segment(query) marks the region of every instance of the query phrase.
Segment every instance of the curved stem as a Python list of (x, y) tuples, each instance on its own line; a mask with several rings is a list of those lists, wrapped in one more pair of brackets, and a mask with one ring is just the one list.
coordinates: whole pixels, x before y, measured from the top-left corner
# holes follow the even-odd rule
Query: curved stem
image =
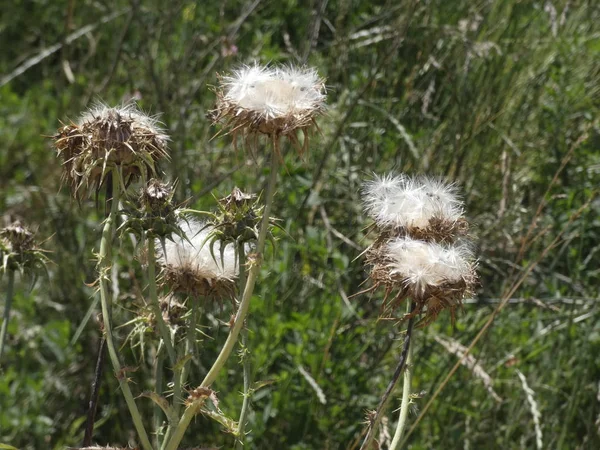
[[(212, 384), (225, 364), (232, 352), (249, 310), (250, 302), (256, 281), (260, 272), (269, 224), (269, 220), (278, 172), (278, 156), (274, 150), (271, 154), (271, 171), (265, 201), (265, 206), (254, 259), (251, 263), (241, 301), (228, 337), (219, 355), (200, 386), (207, 387)], [(189, 424), (201, 406), (201, 403), (193, 402), (185, 411), (165, 450), (176, 450)]]
[(5, 306), (4, 310), (2, 326), (0, 332), (0, 362), (1, 360), (4, 348), (10, 316), (13, 296), (14, 290), (14, 283), (15, 275), (14, 270), (9, 270), (8, 275), (8, 281)]
[[(247, 328), (244, 327), (241, 332), (241, 357), (243, 368), (243, 381), (244, 385), (243, 402), (238, 423), (238, 438), (235, 445), (236, 449), (243, 447), (245, 439), (245, 426), (249, 409), (251, 374), (251, 367), (250, 354), (248, 348), (248, 333)], [(243, 269), (245, 265), (245, 249), (242, 243), (238, 248), (238, 261), (240, 288), (240, 293), (245, 283), (245, 273)]]
[(413, 372), (412, 365), (412, 360), (414, 344), (413, 342), (409, 347), (406, 363), (406, 368), (404, 374), (403, 390), (399, 418), (396, 430), (391, 444), (388, 450), (396, 450), (400, 449), (400, 443), (404, 434), (409, 407), (410, 400), (412, 376)]
[(150, 300), (150, 304), (157, 322), (160, 334), (163, 341), (172, 366), (175, 366), (176, 362), (176, 355), (168, 328), (164, 320), (158, 299), (156, 281), (156, 266), (155, 243), (153, 238), (146, 236), (148, 255), (148, 281)]
[(145, 450), (152, 450), (152, 446), (149, 440), (138, 409), (128, 384), (128, 379), (121, 365), (115, 344), (112, 329), (111, 305), (112, 301), (109, 291), (109, 274), (112, 263), (111, 249), (113, 236), (115, 227), (115, 222), (118, 212), (118, 206), (120, 193), (119, 178), (119, 174), (113, 173), (112, 179), (113, 183), (113, 194), (111, 210), (104, 224), (101, 241), (98, 265), (102, 312), (107, 345), (111, 361), (124, 396), (131, 416), (142, 445)]
[[(371, 446), (376, 431), (378, 427), (384, 412), (387, 407), (391, 394), (397, 383), (406, 365), (407, 358), (411, 340), (414, 322), (414, 318), (412, 315), (408, 322), (405, 339), (399, 361), (392, 378), (385, 391), (379, 404), (374, 417), (370, 424), (364, 441), (359, 450), (369, 450)], [(414, 313), (415, 304), (412, 300), (409, 307), (409, 313)]]

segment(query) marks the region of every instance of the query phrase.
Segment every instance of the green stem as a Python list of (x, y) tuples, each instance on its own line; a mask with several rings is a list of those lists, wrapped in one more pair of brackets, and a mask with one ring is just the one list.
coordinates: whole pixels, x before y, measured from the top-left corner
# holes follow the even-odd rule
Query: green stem
[[(413, 342), (409, 347), (406, 363), (406, 368), (404, 373), (403, 390), (398, 424), (391, 444), (388, 450), (396, 450), (400, 449), (400, 443), (404, 434), (409, 407), (411, 391), (411, 385), (413, 372), (412, 365), (412, 360), (414, 344)], [(413, 340), (414, 342), (414, 335)]]
[(6, 297), (6, 301), (4, 311), (2, 326), (0, 333), (0, 362), (1, 360), (4, 349), (11, 309), (14, 290), (14, 270), (9, 270), (8, 275), (8, 283)]
[[(160, 346), (157, 350), (155, 365), (156, 363), (155, 372), (155, 385), (156, 393), (162, 396), (163, 392), (163, 372), (164, 354)], [(158, 405), (154, 405), (154, 426), (156, 434), (155, 444), (156, 448), (160, 448), (160, 437), (158, 432), (163, 422), (163, 411)]]
[[(369, 426), (366, 437), (359, 450), (369, 450), (380, 422), (390, 400), (392, 391), (393, 391), (402, 373), (406, 366), (412, 335), (414, 321), (414, 317), (412, 315), (408, 322), (405, 339), (399, 361), (391, 380), (387, 387), (375, 413), (375, 415)], [(408, 306), (408, 310), (411, 315), (414, 312), (415, 302), (411, 301)]]
[(115, 372), (137, 432), (141, 441), (142, 446), (146, 450), (152, 450), (152, 446), (149, 440), (138, 409), (129, 386), (126, 374), (123, 370), (115, 344), (112, 329), (111, 305), (112, 301), (109, 291), (109, 274), (112, 263), (111, 249), (113, 236), (115, 227), (115, 222), (118, 212), (118, 206), (120, 193), (119, 178), (119, 174), (113, 172), (112, 176), (113, 184), (113, 197), (111, 206), (111, 210), (104, 224), (101, 241), (98, 266), (103, 320), (109, 354)]
[(190, 362), (194, 354), (194, 350), (196, 342), (195, 340), (199, 303), (199, 299), (190, 299), (192, 302), (192, 308), (189, 326), (186, 335), (186, 360), (184, 364), (183, 369), (181, 373), (181, 377), (180, 386), (185, 387), (190, 370), (191, 362)]
[[(227, 339), (219, 355), (200, 386), (208, 388), (215, 380), (231, 354), (240, 332), (244, 325), (245, 319), (249, 310), (250, 302), (256, 281), (260, 272), (265, 244), (270, 220), (269, 218), (277, 179), (278, 156), (274, 150), (271, 154), (271, 170), (261, 225), (256, 250), (256, 259), (251, 264), (240, 304), (234, 322)], [(194, 401), (185, 411), (165, 450), (176, 450), (189, 424), (202, 405), (203, 404)]]
[[(245, 429), (250, 400), (251, 368), (250, 354), (248, 348), (248, 331), (246, 327), (244, 327), (241, 332), (241, 356), (243, 368), (243, 381), (244, 387), (243, 398), (243, 402), (238, 423), (238, 438), (235, 445), (235, 449), (243, 448), (245, 440)], [(240, 293), (245, 283), (245, 274), (244, 270), (245, 264), (245, 249), (242, 243), (238, 248), (238, 261), (240, 288)]]
[(148, 279), (150, 302), (158, 326), (159, 332), (163, 341), (169, 357), (172, 367), (177, 363), (176, 356), (169, 330), (164, 320), (158, 299), (156, 281), (156, 266), (155, 243), (153, 238), (146, 236), (148, 253)]

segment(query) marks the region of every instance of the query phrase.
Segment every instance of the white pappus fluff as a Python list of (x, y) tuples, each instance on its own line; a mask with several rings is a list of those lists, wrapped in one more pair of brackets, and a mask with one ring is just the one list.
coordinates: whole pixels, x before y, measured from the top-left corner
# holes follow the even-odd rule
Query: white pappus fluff
[(376, 222), (380, 226), (389, 226), (424, 229), (428, 227), (431, 219), (436, 218), (453, 222), (461, 218), (463, 214), (462, 202), (459, 198), (454, 186), (429, 177), (410, 177), (403, 175), (396, 176), (390, 174), (382, 176), (375, 175), (373, 180), (366, 183), (363, 189), (363, 201), (367, 212)]
[(156, 135), (160, 139), (165, 142), (170, 140), (157, 117), (146, 114), (140, 110), (135, 102), (131, 102), (120, 105), (122, 106), (111, 107), (101, 102), (96, 102), (88, 110), (81, 114), (78, 120), (78, 124), (81, 125), (99, 120), (105, 121), (108, 123), (120, 120), (127, 120), (131, 121), (132, 125), (137, 128), (144, 128)]
[(292, 67), (294, 66), (274, 67), (265, 67), (256, 65), (244, 66), (234, 72), (231, 76), (223, 77), (222, 83), (225, 100), (243, 110), (250, 111), (268, 120), (296, 115), (305, 115), (322, 108), (326, 97), (323, 81), (314, 69)]
[(473, 254), (469, 246), (464, 243), (459, 243), (452, 246), (447, 246), (432, 242), (418, 240), (408, 237), (401, 237), (390, 240), (385, 247), (384, 254), (389, 262), (388, 268), (391, 275), (398, 275), (419, 292), (423, 292), (429, 287), (436, 287), (448, 282), (457, 282), (470, 276), (473, 270)]
[[(233, 280), (237, 278), (239, 269), (233, 244), (226, 244), (222, 250), (220, 241), (215, 241), (212, 245), (212, 253), (210, 234), (213, 228), (201, 222), (182, 220), (179, 224), (188, 240), (175, 235), (173, 237), (174, 241), (166, 240), (164, 250), (158, 254), (158, 262), (164, 266), (169, 265), (175, 268), (185, 268), (192, 269), (198, 277), (208, 280)], [(157, 247), (161, 249), (161, 244), (157, 241)]]

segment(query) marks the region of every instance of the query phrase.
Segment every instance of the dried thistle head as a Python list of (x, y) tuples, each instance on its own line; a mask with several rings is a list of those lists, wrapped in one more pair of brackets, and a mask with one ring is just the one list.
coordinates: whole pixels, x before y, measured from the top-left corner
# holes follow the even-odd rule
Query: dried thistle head
[(409, 297), (416, 305), (413, 315), (423, 315), (421, 324), (427, 324), (434, 320), (442, 310), (448, 309), (453, 317), (456, 309), (460, 307), (464, 298), (472, 293), (477, 282), (476, 265), (472, 252), (466, 243), (457, 243), (449, 245), (414, 239), (410, 237), (396, 237), (371, 247), (367, 253), (367, 264), (371, 265), (370, 275), (375, 288), (384, 286), (386, 294), (384, 304), (385, 312), (390, 313)]
[(8, 270), (18, 270), (25, 273), (35, 274), (39, 269), (46, 269), (46, 266), (49, 261), (44, 250), (38, 247), (35, 241), (34, 234), (26, 227), (22, 225), (19, 221), (16, 221), (0, 230), (0, 272), (5, 272)]
[(200, 222), (190, 221), (180, 221), (178, 225), (184, 233), (182, 235), (174, 236), (172, 240), (165, 242), (163, 251), (159, 254), (158, 261), (162, 268), (161, 280), (163, 285), (167, 286), (171, 292), (181, 293), (191, 297), (212, 297), (219, 300), (226, 298), (233, 298), (235, 293), (235, 282), (239, 271), (234, 246), (214, 238), (213, 227)]
[(170, 326), (176, 328), (181, 327), (185, 325), (185, 315), (188, 309), (185, 305), (178, 301), (176, 297), (172, 295), (168, 295), (168, 296), (161, 298), (159, 302), (160, 308), (161, 309), (164, 321)]
[(468, 222), (463, 218), (464, 211), (462, 202), (454, 185), (445, 183), (429, 177), (411, 177), (403, 175), (396, 176), (390, 175), (379, 176), (375, 175), (373, 179), (365, 184), (363, 191), (363, 199), (367, 213), (373, 218), (379, 229), (383, 231), (388, 230), (395, 234), (407, 234), (418, 239), (430, 240), (440, 242), (451, 242), (460, 236), (466, 235), (468, 231)]
[(157, 120), (139, 111), (134, 102), (123, 106), (112, 108), (102, 104), (97, 105), (82, 115), (77, 122), (61, 127), (53, 137), (58, 156), (63, 160), (64, 178), (70, 185), (74, 196), (79, 199), (84, 198), (91, 192), (98, 192), (111, 170), (118, 168), (125, 186), (138, 178), (148, 179), (157, 173), (157, 162), (163, 158), (168, 158), (167, 147), (168, 137), (158, 125)]
[(363, 191), (365, 207), (368, 213), (375, 221), (377, 233), (375, 241), (366, 251), (366, 263), (370, 268), (370, 276), (374, 289), (382, 286), (385, 290), (383, 306), (385, 315), (392, 315), (395, 309), (408, 298), (415, 302), (414, 315), (422, 316), (420, 324), (425, 325), (432, 322), (442, 310), (448, 309), (452, 317), (465, 296), (471, 295), (477, 282), (476, 263), (471, 247), (465, 237), (468, 231), (468, 224), (463, 215), (463, 206), (454, 186), (430, 178), (386, 175), (368, 182)]
[(151, 238), (158, 238), (162, 239), (173, 234), (182, 234), (178, 224), (181, 217), (180, 212), (173, 203), (173, 198), (175, 190), (174, 186), (168, 183), (164, 183), (157, 179), (150, 179), (140, 190), (137, 196), (133, 198), (129, 198), (124, 201), (124, 207), (126, 214), (126, 218), (120, 228), (123, 233), (133, 233), (140, 237), (145, 234)]
[[(232, 134), (235, 144), (239, 135), (252, 150), (256, 147), (258, 135), (267, 135), (275, 144), (277, 153), (279, 137), (287, 137), (301, 155), (309, 148), (309, 130), (316, 125), (315, 118), (324, 112), (326, 95), (324, 81), (314, 69), (289, 66), (279, 67), (267, 67), (256, 64), (251, 66), (243, 66), (228, 76), (220, 76), (220, 83), (216, 91), (217, 103), (211, 114), (214, 123), (222, 123), (225, 132)], [(299, 143), (298, 132), (303, 132), (303, 144)]]

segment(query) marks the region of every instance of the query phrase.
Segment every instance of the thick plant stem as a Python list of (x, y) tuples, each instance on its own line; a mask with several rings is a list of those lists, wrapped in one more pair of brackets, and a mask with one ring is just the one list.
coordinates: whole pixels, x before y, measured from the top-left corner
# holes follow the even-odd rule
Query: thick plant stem
[[(250, 355), (248, 349), (248, 333), (246, 328), (244, 327), (241, 332), (241, 357), (243, 368), (243, 381), (244, 387), (243, 398), (243, 402), (238, 423), (238, 440), (236, 441), (235, 448), (238, 449), (243, 447), (245, 439), (245, 427), (249, 408), (250, 398), (251, 368)], [(238, 253), (238, 263), (239, 271), (240, 293), (245, 283), (245, 274), (244, 270), (245, 262), (245, 250), (243, 244), (237, 249)]]
[(113, 180), (112, 191), (113, 195), (110, 213), (105, 221), (102, 233), (98, 265), (102, 312), (107, 345), (110, 358), (121, 389), (125, 398), (130, 414), (144, 450), (152, 450), (152, 446), (149, 440), (138, 409), (128, 383), (127, 376), (122, 367), (114, 340), (112, 329), (112, 324), (111, 305), (112, 301), (109, 290), (109, 274), (112, 263), (111, 249), (113, 236), (115, 227), (115, 220), (117, 216), (120, 190), (118, 174), (113, 173), (112, 180)]
[(0, 362), (1, 360), (4, 348), (10, 316), (13, 296), (14, 288), (14, 282), (15, 274), (14, 270), (8, 270), (8, 281), (5, 306), (4, 310), (2, 326), (0, 332)]
[[(247, 314), (249, 310), (250, 302), (256, 281), (260, 272), (265, 244), (270, 221), (269, 219), (277, 178), (278, 156), (274, 150), (271, 154), (271, 171), (265, 199), (265, 206), (257, 243), (255, 259), (251, 263), (241, 301), (228, 337), (219, 355), (200, 386), (207, 387), (212, 384), (230, 356), (237, 340), (240, 332), (244, 325)], [(188, 406), (183, 415), (165, 450), (176, 450), (189, 424), (203, 404), (195, 402)]]
[[(403, 390), (399, 418), (396, 430), (391, 444), (388, 450), (396, 450), (400, 449), (400, 443), (404, 434), (409, 407), (411, 392), (411, 386), (413, 370), (412, 365), (412, 360), (414, 343), (413, 341), (409, 347), (406, 363), (406, 368), (404, 373)], [(414, 337), (412, 339), (414, 342)]]
[(148, 280), (150, 300), (151, 307), (153, 311), (160, 334), (164, 344), (172, 366), (175, 366), (176, 362), (176, 354), (171, 340), (171, 336), (167, 326), (164, 320), (158, 299), (156, 283), (156, 266), (155, 243), (154, 238), (146, 236), (147, 238), (148, 262)]
[[(367, 435), (360, 448), (360, 450), (370, 450), (376, 432), (384, 412), (387, 407), (391, 394), (397, 383), (406, 365), (410, 346), (414, 322), (414, 317), (411, 316), (408, 322), (405, 339), (399, 361), (392, 378), (385, 391), (379, 404), (374, 417), (369, 425)], [(411, 301), (409, 308), (409, 312), (411, 315), (414, 311), (415, 304)]]

